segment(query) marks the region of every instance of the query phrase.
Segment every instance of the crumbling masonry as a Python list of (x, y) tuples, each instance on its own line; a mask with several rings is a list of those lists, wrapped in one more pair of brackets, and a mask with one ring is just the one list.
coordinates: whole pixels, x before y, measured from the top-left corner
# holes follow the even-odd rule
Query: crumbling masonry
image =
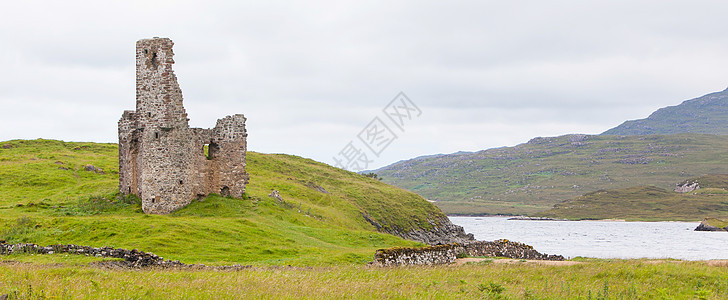
[(136, 43), (136, 110), (124, 112), (118, 124), (119, 136), (119, 171), (120, 193), (138, 195), (142, 201), (142, 208), (145, 213), (164, 214), (170, 213), (185, 206), (195, 199), (215, 192), (224, 196), (242, 197), (249, 177), (245, 169), (246, 141), (245, 116), (238, 114), (219, 119), (214, 129), (190, 128), (184, 107), (182, 93), (172, 68), (173, 60), (173, 43), (169, 38), (142, 39)]

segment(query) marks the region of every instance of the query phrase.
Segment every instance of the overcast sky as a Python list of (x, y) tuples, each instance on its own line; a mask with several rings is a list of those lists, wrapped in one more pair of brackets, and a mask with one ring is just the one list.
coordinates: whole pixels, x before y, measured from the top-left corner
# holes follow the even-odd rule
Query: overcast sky
[[(367, 156), (369, 169), (422, 155), (480, 150), (523, 143), (536, 136), (552, 136), (574, 133), (598, 134), (629, 119), (646, 118), (652, 111), (728, 87), (728, 1), (633, 1), (501, 1), (198, 1), (4, 1), (0, 18), (0, 140), (46, 138), (73, 141), (117, 142), (117, 121), (124, 110), (135, 109), (135, 41), (142, 38), (169, 37), (175, 42), (175, 67), (192, 127), (213, 127), (217, 118), (241, 112), (248, 118), (249, 150), (262, 152), (295, 154), (334, 165), (334, 158), (358, 149)], [(396, 127), (382, 110), (402, 91), (417, 108)], [(378, 139), (373, 151), (357, 138), (373, 120), (390, 129), (396, 140)]]

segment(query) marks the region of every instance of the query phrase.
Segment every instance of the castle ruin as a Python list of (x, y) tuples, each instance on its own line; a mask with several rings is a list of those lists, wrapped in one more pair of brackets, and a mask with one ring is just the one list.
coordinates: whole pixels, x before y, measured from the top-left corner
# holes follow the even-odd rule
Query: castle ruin
[(119, 142), (119, 172), (120, 192), (125, 195), (133, 194), (142, 199), (142, 208), (145, 213), (168, 214), (187, 205), (194, 199), (200, 199), (211, 193), (217, 193), (224, 196), (242, 197), (249, 177), (246, 171), (246, 140), (245, 117), (240, 113), (217, 120), (217, 125), (213, 129), (190, 128), (184, 107), (182, 93), (172, 68), (173, 60), (173, 43), (169, 38), (155, 38), (136, 41), (136, 111), (125, 111), (118, 124)]

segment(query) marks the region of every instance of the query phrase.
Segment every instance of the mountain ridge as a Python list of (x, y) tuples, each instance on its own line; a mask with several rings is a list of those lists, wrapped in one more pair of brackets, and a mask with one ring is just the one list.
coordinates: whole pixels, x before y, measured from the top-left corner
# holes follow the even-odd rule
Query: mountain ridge
[(662, 134), (695, 133), (728, 135), (728, 92), (728, 88), (722, 91), (710, 93), (697, 98), (683, 101), (680, 105), (669, 106), (658, 109), (646, 118), (626, 121), (621, 124), (602, 133), (604, 135), (639, 135)]

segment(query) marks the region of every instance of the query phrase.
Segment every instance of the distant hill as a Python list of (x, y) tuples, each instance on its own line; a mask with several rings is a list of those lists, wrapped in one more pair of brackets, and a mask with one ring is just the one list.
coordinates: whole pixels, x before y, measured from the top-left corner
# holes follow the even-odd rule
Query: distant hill
[(653, 113), (647, 118), (643, 119), (627, 121), (616, 127), (601, 133), (605, 135), (640, 135), (663, 134), (693, 133), (714, 134), (719, 134), (724, 135), (728, 134), (728, 88), (726, 90), (709, 94), (691, 100), (687, 100), (676, 106), (670, 106), (659, 109)]
[[(418, 195), (364, 176), (293, 155), (247, 152), (247, 170), (251, 176), (244, 200), (211, 195), (169, 215), (145, 215), (135, 197), (118, 199), (118, 146), (114, 144), (80, 143), (38, 139), (0, 142), (0, 239), (9, 243), (28, 242), (43, 244), (76, 244), (100, 247), (105, 245), (146, 251), (188, 263), (279, 265), (283, 264), (306, 265), (368, 262), (376, 249), (397, 246), (413, 246), (417, 244), (382, 232), (420, 233), (425, 232), (451, 233), (452, 225), (441, 210)], [(273, 189), (279, 191), (280, 199), (268, 196)]]
[(624, 136), (608, 135), (569, 135), (557, 137), (535, 138), (524, 144), (469, 153), (442, 155), (399, 162), (375, 171), (384, 181), (415, 192), (432, 201), (449, 215), (509, 214), (532, 214), (550, 209), (555, 204), (596, 190), (625, 188), (643, 185), (652, 185), (662, 189), (672, 190), (678, 182), (705, 174), (719, 174), (728, 173), (728, 136), (697, 134), (679, 134), (673, 135)]
[(641, 186), (611, 190), (598, 190), (557, 204), (551, 209), (536, 215), (546, 217), (572, 219), (615, 219), (638, 220), (671, 220), (698, 221), (708, 216), (722, 218), (728, 217), (728, 175), (708, 175), (686, 180), (690, 182), (697, 182), (701, 188), (685, 193), (681, 193), (652, 186)]

